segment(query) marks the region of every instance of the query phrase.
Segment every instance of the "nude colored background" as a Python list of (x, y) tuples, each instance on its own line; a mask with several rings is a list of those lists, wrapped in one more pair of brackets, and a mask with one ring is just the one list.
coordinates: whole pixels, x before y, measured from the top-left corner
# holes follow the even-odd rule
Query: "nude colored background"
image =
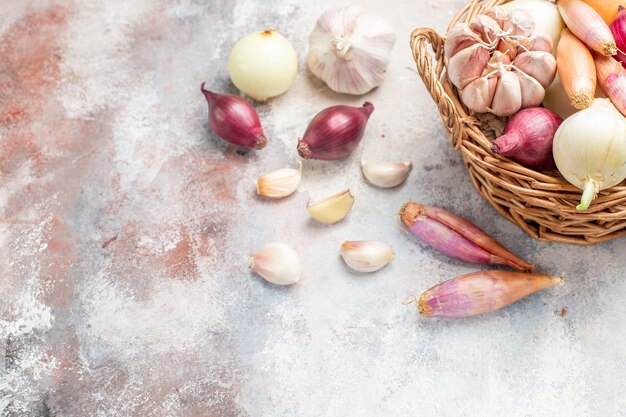
[[(0, 1), (0, 416), (422, 416), (466, 417), (621, 416), (626, 411), (626, 285), (624, 281), (626, 238), (587, 248), (535, 242), (500, 216), (474, 192), (458, 154), (450, 148), (436, 109), (416, 73), (407, 41), (412, 28), (429, 25), (443, 30), (462, 1), (397, 0), (361, 2), (368, 8), (393, 22), (399, 36), (384, 85), (364, 97), (352, 98), (332, 93), (305, 68), (307, 37), (321, 11), (350, 1), (242, 0), (24, 1)], [(431, 321), (418, 318), (414, 307), (401, 305), (403, 299), (443, 280), (478, 269), (435, 252), (403, 233), (396, 214), (401, 205), (410, 199), (450, 210), (471, 220), (545, 272), (566, 274), (566, 285), (541, 292), (494, 314), (463, 320)], [(225, 68), (228, 52), (239, 36), (271, 25), (293, 41), (302, 64), (294, 86), (284, 95), (257, 107), (270, 142), (263, 151), (241, 155), (209, 132), (206, 103), (198, 88), (203, 80), (213, 90), (235, 93)], [(305, 162), (302, 187), (285, 201), (269, 202), (255, 197), (255, 177), (268, 171), (297, 163), (294, 145), (314, 113), (337, 103), (360, 105), (366, 98), (376, 105), (362, 144), (352, 157), (339, 163)], [(287, 289), (271, 286), (249, 272), (249, 254), (271, 239), (287, 242), (300, 253), (304, 272), (300, 283)], [(393, 244), (397, 259), (377, 274), (352, 273), (338, 257), (340, 243), (346, 240), (381, 240)], [(405, 186), (390, 190), (375, 189), (362, 178), (359, 167), (361, 156), (413, 161), (415, 167)], [(343, 222), (326, 227), (309, 219), (305, 209), (307, 199), (322, 197), (351, 186), (357, 199), (353, 211)]]

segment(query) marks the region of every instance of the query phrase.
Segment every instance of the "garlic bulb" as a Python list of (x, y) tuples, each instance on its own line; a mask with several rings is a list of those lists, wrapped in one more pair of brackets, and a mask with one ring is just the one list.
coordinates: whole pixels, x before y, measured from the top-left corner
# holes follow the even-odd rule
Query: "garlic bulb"
[(370, 241), (345, 241), (341, 247), (341, 256), (345, 263), (352, 269), (359, 272), (374, 272), (382, 268), (390, 262), (394, 258), (394, 253), (390, 245), (382, 242)]
[(300, 260), (296, 252), (292, 248), (285, 244), (280, 242), (270, 242), (265, 245), (252, 256), (251, 266), (252, 270), (268, 281), (278, 285), (289, 285), (298, 281), (301, 273), (301, 267)]
[(334, 223), (343, 219), (352, 208), (354, 201), (354, 197), (350, 189), (344, 191), (313, 203), (309, 202), (307, 209), (312, 217), (317, 220), (324, 223)]
[(368, 162), (362, 161), (362, 171), (367, 180), (378, 187), (387, 188), (391, 188), (397, 186), (406, 180), (412, 168), (412, 162), (401, 162), (401, 163), (382, 161), (378, 161)]
[(360, 6), (351, 6), (344, 8), (332, 9), (325, 12), (318, 18), (316, 25), (309, 38), (308, 64), (312, 73), (323, 81), (333, 90), (337, 92), (357, 95), (364, 94), (381, 84), (389, 61), (391, 52), (396, 40), (396, 35), (392, 26), (382, 18), (366, 13)]
[(265, 197), (274, 198), (282, 198), (290, 195), (297, 190), (301, 181), (301, 173), (302, 163), (299, 162), (300, 166), (296, 169), (292, 168), (284, 168), (273, 171), (260, 177), (257, 181), (257, 194)]
[(569, 117), (561, 124), (554, 137), (553, 146), (553, 155), (558, 169), (565, 179), (573, 185), (584, 190), (581, 201), (577, 208), (579, 210), (586, 210), (599, 191), (618, 184), (626, 178), (626, 120), (612, 104), (608, 99), (595, 99), (589, 107), (576, 113)]
[(509, 116), (526, 107), (535, 107), (541, 103), (545, 94), (545, 88), (551, 84), (556, 72), (556, 61), (551, 52), (553, 45), (552, 39), (544, 33), (534, 33), (535, 23), (530, 13), (521, 9), (506, 10), (502, 8), (495, 8), (472, 18), (469, 23), (462, 22), (455, 25), (449, 32), (444, 45), (444, 58), (449, 79), (459, 90), (461, 99), (468, 108), (477, 113), (489, 112), (499, 116)]

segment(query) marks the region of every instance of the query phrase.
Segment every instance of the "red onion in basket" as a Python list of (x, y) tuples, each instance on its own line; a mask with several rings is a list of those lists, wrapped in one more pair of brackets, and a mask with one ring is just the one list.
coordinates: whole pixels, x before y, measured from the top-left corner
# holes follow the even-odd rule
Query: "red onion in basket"
[(619, 11), (617, 15), (610, 25), (610, 29), (613, 35), (618, 50), (615, 58), (619, 61), (624, 65), (626, 61), (626, 10), (621, 4), (618, 8)]
[(521, 110), (509, 120), (502, 135), (492, 143), (492, 151), (497, 154), (504, 155), (526, 167), (541, 170), (555, 167), (552, 149), (553, 139), (557, 129), (563, 120), (554, 112), (545, 108), (535, 107)]
[(343, 105), (332, 106), (323, 110), (316, 115), (310, 123), (303, 136), (298, 142), (298, 152), (300, 156), (306, 159), (333, 160), (347, 157), (358, 145), (364, 133), (368, 119), (375, 107), (369, 102), (365, 102), (361, 108)]
[(205, 89), (205, 83), (202, 83), (201, 90), (207, 100), (209, 107), (209, 123), (213, 131), (221, 138), (233, 144), (251, 148), (262, 149), (267, 144), (267, 140), (265, 136), (255, 109), (244, 99), (238, 96), (226, 94), (218, 94)]

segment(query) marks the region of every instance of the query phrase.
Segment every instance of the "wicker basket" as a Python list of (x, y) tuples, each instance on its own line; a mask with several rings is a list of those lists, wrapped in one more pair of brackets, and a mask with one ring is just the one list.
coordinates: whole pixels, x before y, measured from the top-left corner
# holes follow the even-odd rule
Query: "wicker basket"
[[(436, 104), (454, 149), (460, 150), (472, 182), (480, 194), (503, 216), (520, 227), (533, 238), (548, 241), (588, 245), (612, 239), (626, 234), (626, 186), (620, 185), (601, 191), (588, 210), (583, 212), (576, 210), (582, 191), (566, 182), (558, 173), (550, 174), (537, 172), (522, 166), (507, 158), (492, 153), (490, 139), (494, 139), (494, 126), (505, 122), (490, 115), (475, 115), (460, 101), (456, 89), (447, 77), (443, 61), (444, 38), (428, 27), (413, 30), (411, 37), (411, 45), (418, 72)], [(473, 17), (493, 7), (507, 2), (507, 0), (473, 0), (462, 8), (452, 20), (447, 30), (460, 21), (468, 21)], [(433, 53), (428, 50), (429, 43)]]

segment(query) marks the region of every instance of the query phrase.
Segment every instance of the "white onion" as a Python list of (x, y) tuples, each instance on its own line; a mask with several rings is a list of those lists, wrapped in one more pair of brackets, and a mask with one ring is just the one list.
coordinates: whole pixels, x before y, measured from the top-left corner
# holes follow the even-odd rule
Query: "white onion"
[(287, 39), (274, 30), (269, 29), (265, 31), (251, 33), (240, 39), (234, 46), (228, 59), (228, 67), (231, 80), (242, 92), (259, 101), (264, 101), (269, 98), (277, 96), (287, 91), (296, 77), (298, 66), (298, 60), (296, 51)]

